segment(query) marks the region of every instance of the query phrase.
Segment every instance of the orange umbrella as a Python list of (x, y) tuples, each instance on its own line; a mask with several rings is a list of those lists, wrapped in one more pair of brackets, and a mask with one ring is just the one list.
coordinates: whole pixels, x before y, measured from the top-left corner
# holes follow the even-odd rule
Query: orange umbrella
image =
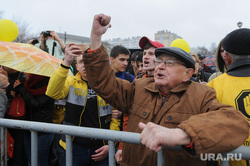
[[(30, 44), (17, 43), (11, 42), (6, 42), (0, 41), (0, 65), (8, 67), (19, 71), (24, 72), (41, 75), (50, 77), (58, 68), (61, 64), (62, 60), (53, 56), (46, 52)], [(70, 71), (68, 75), (73, 75)]]

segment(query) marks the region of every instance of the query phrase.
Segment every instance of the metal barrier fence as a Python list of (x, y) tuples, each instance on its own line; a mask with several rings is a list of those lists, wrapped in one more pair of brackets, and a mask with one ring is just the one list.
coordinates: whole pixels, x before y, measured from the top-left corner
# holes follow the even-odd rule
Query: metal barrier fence
[[(1, 136), (1, 166), (7, 166), (7, 142), (6, 144), (7, 136), (7, 128), (10, 128), (26, 130), (30, 130), (31, 134), (31, 166), (37, 166), (38, 156), (38, 132), (45, 132), (50, 133), (61, 134), (66, 135), (66, 166), (72, 166), (72, 136), (77, 136), (90, 138), (103, 139), (109, 141), (109, 166), (115, 166), (115, 142), (123, 142), (135, 144), (141, 144), (140, 139), (140, 134), (136, 133), (117, 131), (108, 130), (104, 129), (98, 129), (92, 128), (63, 125), (36, 122), (17, 120), (6, 119), (0, 118)], [(241, 146), (236, 149), (227, 153), (241, 154), (242, 159), (250, 160), (250, 147)], [(157, 152), (157, 166), (164, 166), (163, 150)], [(221, 164), (223, 166), (228, 166), (230, 162), (226, 161), (222, 161)], [(174, 147), (169, 148), (167, 149), (181, 150), (183, 149), (179, 146)], [(226, 152), (223, 156), (227, 156)]]

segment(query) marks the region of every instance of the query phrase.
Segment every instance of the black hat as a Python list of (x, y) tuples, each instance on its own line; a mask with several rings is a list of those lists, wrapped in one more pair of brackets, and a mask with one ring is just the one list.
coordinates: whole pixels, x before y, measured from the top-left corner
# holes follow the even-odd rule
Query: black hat
[(240, 29), (238, 29), (233, 31), (227, 35), (226, 36), (222, 41), (222, 45), (224, 49), (225, 50), (230, 53), (237, 55), (250, 55), (250, 29), (244, 28)]
[(155, 53), (156, 57), (157, 57), (162, 54), (164, 53), (168, 55), (172, 56), (180, 60), (186, 64), (185, 66), (188, 68), (192, 68), (195, 69), (195, 63), (191, 55), (186, 52), (180, 48), (176, 47), (160, 47), (162, 48), (157, 48), (155, 51)]
[(200, 53), (198, 53), (199, 60), (200, 59), (205, 59), (205, 55), (204, 55)]

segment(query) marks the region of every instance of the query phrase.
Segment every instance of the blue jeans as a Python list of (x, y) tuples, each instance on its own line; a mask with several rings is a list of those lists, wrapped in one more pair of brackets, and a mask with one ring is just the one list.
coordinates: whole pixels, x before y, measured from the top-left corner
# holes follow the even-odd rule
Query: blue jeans
[[(38, 136), (38, 166), (48, 166), (49, 164), (49, 160), (50, 148), (53, 140), (54, 134), (43, 134)], [(24, 135), (24, 142), (25, 150), (28, 160), (29, 164), (31, 164), (31, 137), (30, 133)]]
[[(95, 148), (86, 148), (84, 147), (73, 143), (73, 166), (107, 166), (109, 165), (108, 161), (108, 157), (107, 156), (104, 160), (96, 162), (97, 161), (92, 160), (91, 155), (96, 154), (95, 151), (97, 149), (101, 147)], [(61, 165), (59, 166), (65, 166), (66, 164), (66, 152), (64, 149), (64, 157)]]

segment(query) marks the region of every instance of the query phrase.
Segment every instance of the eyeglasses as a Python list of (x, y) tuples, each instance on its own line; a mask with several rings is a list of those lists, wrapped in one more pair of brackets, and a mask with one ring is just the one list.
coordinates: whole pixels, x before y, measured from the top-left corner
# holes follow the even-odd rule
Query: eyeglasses
[(168, 59), (164, 61), (160, 59), (157, 59), (153, 61), (155, 66), (156, 66), (160, 65), (163, 61), (165, 66), (166, 67), (170, 67), (174, 66), (175, 63), (185, 66), (187, 66), (183, 63), (182, 63), (172, 60), (168, 60)]

